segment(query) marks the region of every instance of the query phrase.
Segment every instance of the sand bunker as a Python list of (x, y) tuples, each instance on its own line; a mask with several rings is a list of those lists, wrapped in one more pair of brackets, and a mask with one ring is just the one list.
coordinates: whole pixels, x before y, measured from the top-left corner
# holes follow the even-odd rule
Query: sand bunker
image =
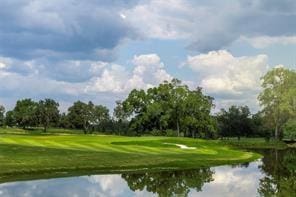
[(181, 144), (169, 143), (164, 143), (162, 144), (174, 145), (180, 147), (182, 149), (196, 149), (196, 147), (189, 147), (185, 145)]

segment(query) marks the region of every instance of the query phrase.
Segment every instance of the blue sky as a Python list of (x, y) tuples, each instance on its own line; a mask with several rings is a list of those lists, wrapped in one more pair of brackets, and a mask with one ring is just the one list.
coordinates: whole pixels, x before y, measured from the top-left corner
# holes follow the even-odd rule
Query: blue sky
[(62, 112), (75, 100), (92, 101), (97, 104), (107, 105), (111, 109), (117, 100), (124, 99), (132, 88), (146, 89), (167, 80), (177, 77), (192, 88), (202, 86), (205, 93), (215, 97), (216, 110), (233, 105), (249, 105), (254, 112), (259, 109), (256, 98), (260, 90), (260, 77), (274, 66), (280, 65), (295, 69), (296, 65), (296, 2), (292, 0), (228, 0), (224, 1), (216, 0), (128, 0), (91, 0), (87, 1), (69, 0), (53, 0), (49, 1), (33, 0), (2, 0), (0, 16), (0, 103), (10, 109), (14, 106), (16, 100), (29, 97), (37, 100), (49, 97), (59, 100)]

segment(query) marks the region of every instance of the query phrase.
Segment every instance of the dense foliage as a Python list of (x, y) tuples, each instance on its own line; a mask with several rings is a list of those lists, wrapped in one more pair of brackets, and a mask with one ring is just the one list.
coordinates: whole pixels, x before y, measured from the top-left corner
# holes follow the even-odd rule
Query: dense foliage
[(187, 85), (183, 85), (178, 79), (174, 79), (170, 82), (165, 81), (157, 87), (151, 88), (146, 91), (142, 90), (132, 90), (127, 99), (122, 102), (118, 102), (115, 114), (119, 120), (126, 118), (130, 118), (130, 129), (138, 133), (146, 133), (152, 131), (158, 131), (163, 134), (167, 131), (176, 131), (176, 135), (180, 136), (181, 130), (185, 136), (213, 137), (215, 130), (215, 122), (210, 113), (213, 106), (213, 98), (206, 96), (202, 93), (201, 88), (198, 88), (194, 90), (190, 90)]
[[(262, 86), (263, 90), (258, 98), (262, 107), (263, 107), (263, 111), (265, 118), (265, 122), (269, 127), (270, 129), (274, 129), (274, 134), (275, 138), (283, 137), (283, 129), (285, 124), (291, 119), (296, 118), (296, 71), (283, 68), (284, 67), (278, 67), (269, 71), (262, 79)], [(296, 130), (294, 127), (294, 133)]]

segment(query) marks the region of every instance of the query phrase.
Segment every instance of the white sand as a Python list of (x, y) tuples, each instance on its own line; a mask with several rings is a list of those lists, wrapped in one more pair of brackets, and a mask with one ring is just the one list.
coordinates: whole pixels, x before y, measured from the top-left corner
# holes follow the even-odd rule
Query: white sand
[(185, 145), (181, 144), (167, 143), (162, 143), (164, 144), (175, 145), (181, 148), (182, 149), (196, 149), (196, 147), (189, 147)]

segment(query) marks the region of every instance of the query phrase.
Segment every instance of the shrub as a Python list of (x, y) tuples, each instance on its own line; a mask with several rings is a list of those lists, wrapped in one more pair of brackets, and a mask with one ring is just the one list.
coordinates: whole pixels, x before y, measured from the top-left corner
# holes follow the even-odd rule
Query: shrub
[(165, 135), (169, 137), (177, 137), (178, 135), (177, 131), (170, 129), (169, 129), (165, 131)]
[(284, 138), (292, 139), (292, 140), (296, 139), (296, 120), (289, 120), (284, 126)]
[(164, 135), (163, 131), (157, 130), (158, 129), (154, 129), (151, 131), (151, 135), (156, 136), (163, 136)]

